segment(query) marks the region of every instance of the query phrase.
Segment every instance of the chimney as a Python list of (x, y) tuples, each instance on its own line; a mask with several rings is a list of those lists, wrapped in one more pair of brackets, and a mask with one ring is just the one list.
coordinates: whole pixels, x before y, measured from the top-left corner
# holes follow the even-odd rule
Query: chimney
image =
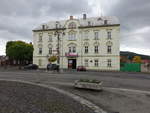
[(85, 21), (87, 17), (86, 14), (83, 14), (83, 18)]
[(45, 29), (45, 25), (42, 25), (42, 29), (44, 30)]
[(70, 20), (73, 20), (73, 16), (70, 16)]

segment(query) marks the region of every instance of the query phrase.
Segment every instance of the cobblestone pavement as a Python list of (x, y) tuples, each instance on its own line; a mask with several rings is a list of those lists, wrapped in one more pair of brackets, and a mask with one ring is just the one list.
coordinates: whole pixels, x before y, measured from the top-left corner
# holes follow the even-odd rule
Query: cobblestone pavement
[[(38, 84), (45, 84), (47, 85), (56, 87), (72, 93), (80, 96), (84, 98), (89, 100), (95, 104), (99, 106), (105, 110), (111, 113), (115, 112), (124, 113), (150, 113), (150, 106), (149, 108), (150, 102), (150, 74), (139, 73), (135, 73), (111, 72), (78, 72), (74, 71), (59, 73), (61, 74), (51, 72), (39, 71), (10, 71), (1, 70), (0, 73), (0, 79), (9, 79), (29, 81)], [(102, 80), (103, 82), (104, 90), (101, 92), (95, 92), (88, 90), (79, 90), (74, 88), (73, 85), (74, 81), (79, 79), (81, 78), (85, 78)], [(123, 89), (127, 89), (128, 90), (123, 90)], [(141, 90), (139, 91), (136, 90)], [(148, 91), (146, 92), (143, 91)]]
[(17, 82), (15, 81), (0, 81), (0, 113), (94, 113), (91, 109), (82, 104), (67, 96), (57, 92), (54, 90), (42, 87), (24, 83)]

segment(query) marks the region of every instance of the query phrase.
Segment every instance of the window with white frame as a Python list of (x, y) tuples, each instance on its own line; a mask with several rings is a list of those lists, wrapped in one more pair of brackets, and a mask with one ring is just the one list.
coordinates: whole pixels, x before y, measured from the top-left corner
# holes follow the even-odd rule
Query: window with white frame
[(111, 59), (108, 59), (107, 62), (107, 67), (112, 67), (112, 63)]
[(38, 61), (39, 66), (43, 65), (42, 64), (42, 60), (40, 58)]
[(72, 52), (75, 53), (76, 53), (76, 47), (73, 46), (72, 48)]
[(89, 36), (88, 37), (89, 33), (90, 32), (86, 31), (84, 33), (84, 39), (87, 40), (88, 40)]
[(51, 42), (52, 42), (52, 35), (48, 35), (48, 39), (49, 37), (48, 41)]
[(112, 38), (111, 33), (111, 31), (107, 31), (107, 39), (111, 39)]
[(38, 41), (41, 42), (42, 42), (42, 38), (43, 34), (41, 33), (39, 33), (39, 37)]
[(39, 54), (42, 54), (42, 48), (39, 48)]
[(88, 53), (88, 46), (85, 46), (85, 53)]
[(98, 67), (99, 65), (99, 60), (97, 59), (93, 61), (95, 62), (94, 63), (95, 67)]
[(88, 67), (89, 66), (88, 61), (88, 59), (85, 59), (84, 62), (85, 67)]
[(76, 47), (74, 46), (70, 46), (69, 49), (69, 53), (76, 53)]
[(69, 48), (69, 53), (73, 52), (72, 51), (72, 48), (70, 46)]
[(71, 40), (76, 40), (76, 33), (69, 33), (68, 35), (68, 39)]
[(112, 50), (112, 46), (107, 46), (107, 53), (110, 54), (111, 54)]
[(94, 33), (94, 39), (97, 40), (99, 39), (99, 33), (100, 32), (96, 31)]
[(98, 53), (99, 52), (99, 48), (97, 44), (94, 48), (95, 53)]
[(52, 47), (50, 47), (49, 50), (49, 54), (52, 54)]

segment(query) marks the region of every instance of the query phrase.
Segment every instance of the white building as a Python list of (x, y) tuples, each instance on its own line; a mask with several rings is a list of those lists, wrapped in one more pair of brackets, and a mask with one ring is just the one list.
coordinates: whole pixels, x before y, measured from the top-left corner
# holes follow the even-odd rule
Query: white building
[(120, 44), (119, 42), (120, 36), (120, 25), (119, 20), (115, 17), (97, 17), (87, 18), (85, 13), (81, 19), (75, 19), (72, 15), (68, 20), (56, 21), (51, 21), (47, 23), (40, 26), (33, 30), (33, 42), (34, 46), (33, 63), (39, 65), (40, 68), (46, 68), (46, 66), (49, 62), (48, 63), (48, 58), (51, 56), (59, 56), (60, 68), (66, 69), (70, 68), (74, 69), (78, 66), (86, 66), (87, 69), (96, 70), (120, 70), (120, 56), (119, 52), (120, 52), (119, 48)]

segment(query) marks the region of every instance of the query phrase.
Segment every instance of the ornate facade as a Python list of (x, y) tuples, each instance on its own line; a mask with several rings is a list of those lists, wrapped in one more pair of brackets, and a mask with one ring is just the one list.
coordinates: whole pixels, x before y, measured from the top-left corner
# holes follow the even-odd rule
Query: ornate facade
[(99, 17), (87, 18), (85, 14), (84, 13), (83, 18), (79, 19), (75, 19), (72, 15), (68, 20), (58, 21), (52, 21), (45, 24), (40, 25), (40, 26), (33, 30), (33, 42), (34, 46), (33, 63), (39, 65), (40, 68), (46, 68), (46, 66), (49, 62), (48, 63), (48, 58), (51, 56), (58, 56), (59, 60), (60, 68), (66, 69), (70, 68), (72, 69), (76, 69), (78, 65), (79, 66), (85, 66), (87, 69), (92, 70), (120, 70), (120, 52), (119, 48), (120, 44), (119, 42), (120, 36), (120, 24), (117, 18), (115, 17)]

